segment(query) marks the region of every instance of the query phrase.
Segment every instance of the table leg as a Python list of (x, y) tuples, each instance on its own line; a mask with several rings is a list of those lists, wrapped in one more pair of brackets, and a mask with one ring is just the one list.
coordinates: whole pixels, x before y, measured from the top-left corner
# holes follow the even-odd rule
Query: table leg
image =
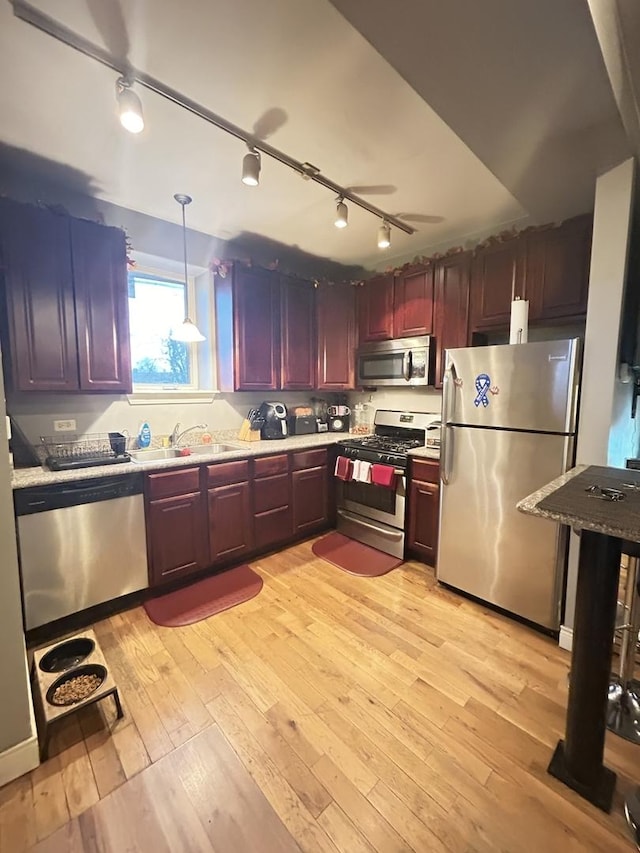
[(616, 777), (603, 763), (607, 706), (615, 623), (621, 550), (621, 540), (602, 534), (583, 530), (581, 535), (571, 669), (565, 740), (559, 741), (548, 769), (549, 773), (562, 781), (604, 811), (610, 812)]

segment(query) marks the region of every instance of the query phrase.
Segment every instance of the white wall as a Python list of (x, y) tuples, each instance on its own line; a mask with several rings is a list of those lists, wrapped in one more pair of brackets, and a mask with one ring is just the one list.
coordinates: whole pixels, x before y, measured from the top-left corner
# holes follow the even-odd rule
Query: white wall
[(38, 765), (37, 741), (34, 737), (30, 687), (28, 682), (22, 616), (20, 588), (12, 494), (10, 484), (10, 471), (4, 409), (4, 390), (0, 371), (0, 681), (2, 691), (2, 701), (0, 705), (0, 786)]
[(178, 421), (184, 428), (200, 423), (206, 423), (211, 431), (238, 431), (249, 408), (257, 406), (265, 399), (278, 400), (289, 406), (309, 404), (310, 392), (276, 392), (268, 393), (240, 392), (233, 394), (216, 394), (207, 400), (149, 403), (132, 405), (126, 396), (23, 394), (9, 399), (8, 408), (32, 443), (37, 444), (41, 435), (53, 435), (53, 420), (73, 418), (77, 421), (77, 433), (84, 433), (128, 430), (132, 438), (137, 434), (140, 424), (146, 421), (150, 424), (152, 436), (169, 435)]
[[(624, 464), (624, 457), (638, 455), (637, 431), (634, 424), (629, 424), (630, 400), (626, 388), (621, 388), (617, 379), (618, 353), (635, 182), (635, 160), (629, 159), (599, 177), (596, 182), (593, 239), (589, 283), (589, 292), (576, 460), (578, 464), (604, 465), (611, 464)], [(571, 534), (564, 627), (573, 628), (579, 542), (577, 535)], [(626, 416), (624, 405), (629, 405)], [(610, 454), (610, 440), (613, 435)]]
[(357, 402), (367, 404), (374, 409), (387, 409), (401, 411), (412, 411), (434, 413), (441, 414), (441, 392), (430, 389), (400, 389), (390, 388), (364, 393), (354, 392), (349, 394), (349, 404), (353, 407)]

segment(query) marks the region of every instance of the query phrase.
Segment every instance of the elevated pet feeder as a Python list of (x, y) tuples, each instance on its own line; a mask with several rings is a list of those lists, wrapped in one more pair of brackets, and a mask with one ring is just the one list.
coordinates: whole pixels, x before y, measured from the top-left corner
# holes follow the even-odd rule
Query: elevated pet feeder
[(93, 631), (87, 630), (80, 634), (54, 643), (36, 651), (34, 655), (32, 676), (34, 688), (34, 696), (41, 737), (40, 757), (42, 761), (47, 759), (51, 724), (109, 696), (113, 696), (118, 719), (124, 717), (117, 687), (112, 677)]

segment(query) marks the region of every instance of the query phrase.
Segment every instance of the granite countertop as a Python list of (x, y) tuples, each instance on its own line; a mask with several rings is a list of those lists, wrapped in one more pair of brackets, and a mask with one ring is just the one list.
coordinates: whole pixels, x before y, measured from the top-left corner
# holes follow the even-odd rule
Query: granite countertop
[[(597, 466), (578, 465), (519, 502), (516, 507), (523, 513), (549, 519), (572, 527), (577, 530), (588, 530), (640, 543), (640, 471)], [(626, 495), (623, 501), (609, 501), (596, 498), (587, 491), (591, 485), (618, 489)]]
[(439, 450), (422, 446), (408, 451), (408, 456), (419, 458), (425, 458), (430, 460), (439, 462), (440, 456)]
[(230, 441), (225, 439), (223, 443), (234, 446), (233, 450), (208, 454), (201, 453), (182, 457), (138, 463), (134, 462), (111, 465), (97, 466), (69, 471), (54, 472), (42, 467), (19, 469), (13, 471), (12, 488), (17, 489), (103, 477), (178, 468), (271, 454), (329, 446), (350, 437), (348, 433), (316, 433), (308, 435), (296, 436), (285, 439), (250, 442)]

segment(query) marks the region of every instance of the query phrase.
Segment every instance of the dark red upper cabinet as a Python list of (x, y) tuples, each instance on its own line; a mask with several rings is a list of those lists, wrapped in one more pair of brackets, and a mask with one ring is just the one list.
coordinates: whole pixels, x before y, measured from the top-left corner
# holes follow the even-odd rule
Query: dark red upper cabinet
[(434, 330), (436, 338), (436, 362), (434, 386), (441, 389), (445, 364), (445, 349), (467, 346), (469, 307), (470, 269), (470, 257), (467, 251), (436, 261), (435, 278)]
[(585, 316), (587, 307), (592, 229), (592, 215), (584, 215), (566, 221), (559, 227), (540, 230), (526, 235), (525, 287), (525, 298), (530, 300), (529, 316), (531, 320), (541, 321)]
[(281, 281), (281, 327), (282, 333), (280, 373), (281, 379), (281, 388), (287, 390), (312, 390), (315, 386), (315, 337), (315, 290), (313, 282), (292, 278), (283, 277)]
[(317, 389), (328, 391), (340, 391), (353, 389), (355, 385), (355, 358), (356, 338), (355, 315), (355, 288), (349, 285), (334, 285), (320, 283), (316, 291), (317, 331)]
[(106, 227), (86, 220), (71, 219), (71, 241), (75, 292), (80, 386), (81, 390), (110, 391), (117, 394), (131, 392), (131, 377), (126, 249), (125, 235), (120, 229)]
[(425, 269), (408, 272), (396, 277), (394, 281), (393, 308), (393, 338), (411, 337), (432, 334), (433, 328), (433, 294), (434, 290), (433, 275), (433, 267), (429, 266)]
[(218, 359), (218, 384), (221, 391), (272, 391), (280, 388), (280, 279), (275, 273), (257, 268), (245, 268), (237, 266), (224, 277), (217, 276), (215, 293)]
[(359, 290), (358, 295), (359, 343), (391, 339), (393, 335), (393, 300), (394, 280), (393, 275), (384, 275), (375, 277), (365, 282)]
[(4, 286), (7, 308), (3, 337), (8, 338), (6, 365), (8, 384), (16, 391), (77, 391), (79, 387), (72, 269), (68, 217), (37, 208), (0, 198), (0, 265), (4, 273)]
[(498, 243), (478, 250), (473, 259), (471, 268), (470, 331), (509, 326), (511, 303), (515, 296), (523, 297), (522, 266), (522, 240), (515, 238), (502, 243)]

